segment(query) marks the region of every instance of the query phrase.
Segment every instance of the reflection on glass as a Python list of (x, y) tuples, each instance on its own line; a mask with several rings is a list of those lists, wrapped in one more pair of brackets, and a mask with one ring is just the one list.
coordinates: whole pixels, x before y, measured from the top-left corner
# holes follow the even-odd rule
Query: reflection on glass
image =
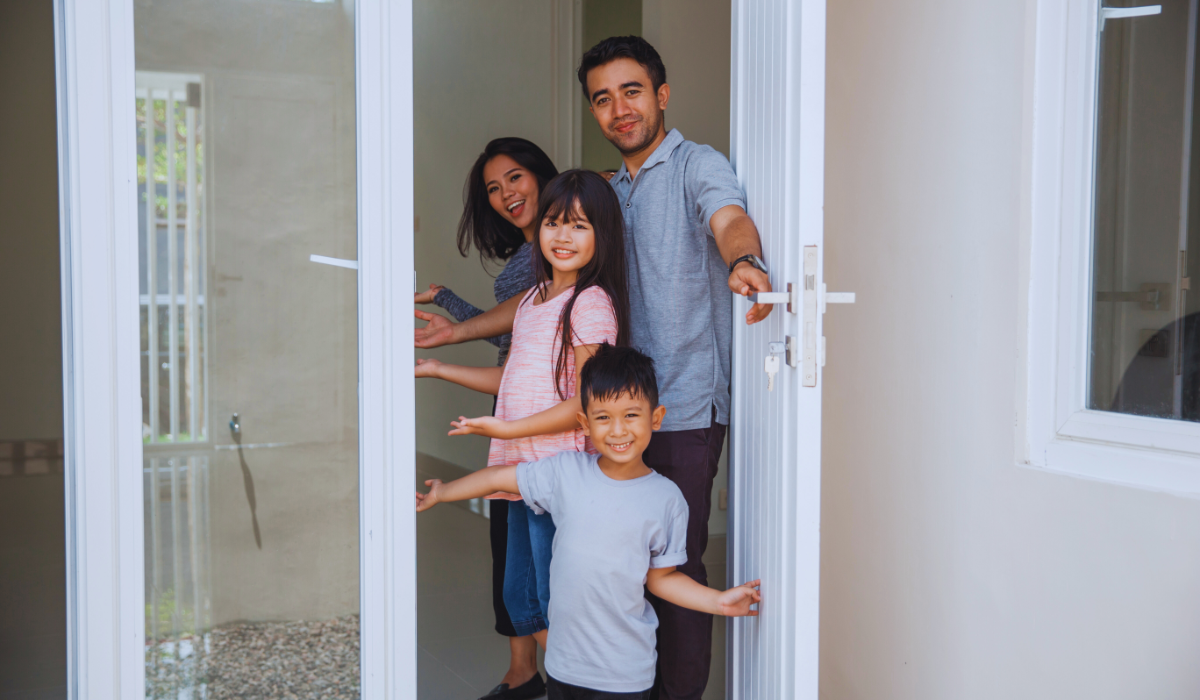
[[(1200, 421), (1200, 299), (1189, 293), (1189, 268), (1196, 267), (1200, 245), (1194, 244), (1200, 224), (1200, 157), (1195, 157), (1196, 113), (1196, 8), (1191, 0), (1162, 0), (1162, 15), (1106, 21), (1101, 32), (1096, 152), (1089, 407), (1098, 410), (1193, 421)], [(1130, 6), (1140, 3), (1112, 2), (1105, 5)]]
[(137, 77), (140, 299), (143, 399), (143, 439), (146, 443), (203, 441), (206, 437), (203, 383), (207, 376), (203, 346), (205, 310), (204, 235), (202, 224), (203, 200), (203, 137), (199, 111), (201, 88), (198, 78), (180, 75), (139, 73)]
[(147, 698), (359, 698), (357, 280), (353, 271), (309, 263), (310, 254), (356, 258), (354, 24), (352, 0), (321, 2), (159, 0), (135, 5), (143, 435)]

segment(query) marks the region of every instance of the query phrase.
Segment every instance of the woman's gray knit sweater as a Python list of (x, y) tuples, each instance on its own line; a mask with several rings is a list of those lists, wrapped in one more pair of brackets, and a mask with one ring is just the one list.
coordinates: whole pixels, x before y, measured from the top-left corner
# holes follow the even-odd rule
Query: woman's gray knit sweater
[[(494, 293), (497, 305), (533, 287), (535, 282), (532, 264), (532, 243), (526, 242), (508, 259), (504, 268), (494, 280)], [(481, 315), (485, 310), (476, 307), (459, 297), (448, 288), (444, 288), (434, 297), (434, 303), (447, 311), (459, 322)], [(511, 343), (511, 333), (486, 339), (500, 348), (498, 365), (504, 365)]]

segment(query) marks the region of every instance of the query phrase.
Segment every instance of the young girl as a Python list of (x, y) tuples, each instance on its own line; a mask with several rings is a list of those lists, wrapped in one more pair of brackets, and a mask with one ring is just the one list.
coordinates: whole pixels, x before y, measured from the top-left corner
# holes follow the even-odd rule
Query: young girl
[[(548, 184), (540, 195), (538, 245), (534, 253), (535, 286), (523, 299), (514, 318), (511, 350), (503, 368), (478, 368), (444, 364), (436, 360), (419, 360), (415, 376), (443, 378), (474, 390), (498, 395), (495, 416), (454, 420), (449, 435), (477, 434), (492, 438), (487, 466), (507, 466), (544, 458), (562, 451), (595, 451), (575, 419), (582, 406), (576, 395), (576, 373), (604, 342), (626, 346), (630, 340), (623, 219), (615, 192), (601, 176), (589, 171), (575, 170), (562, 173)], [(549, 565), (554, 526), (549, 514), (538, 515), (523, 504), (513, 503), (509, 509), (509, 534), (504, 590), (505, 603), (518, 634), (533, 634), (545, 646), (549, 598)], [(496, 494), (511, 501), (521, 501), (518, 495)]]

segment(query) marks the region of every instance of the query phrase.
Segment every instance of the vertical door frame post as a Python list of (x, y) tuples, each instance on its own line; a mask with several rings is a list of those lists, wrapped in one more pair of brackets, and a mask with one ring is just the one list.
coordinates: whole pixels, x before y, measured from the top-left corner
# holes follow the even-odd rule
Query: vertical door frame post
[[(818, 304), (803, 304), (794, 317), (780, 305), (764, 323), (747, 330), (735, 304), (733, 340), (733, 392), (730, 453), (730, 585), (761, 576), (770, 612), (759, 618), (727, 621), (727, 696), (733, 700), (805, 700), (818, 698), (819, 632), (821, 358), (823, 270), (823, 238), (826, 0), (734, 0), (732, 5), (730, 159), (744, 184), (761, 177), (764, 167), (774, 172), (766, 181), (782, 185), (778, 193), (747, 192), (749, 207), (755, 208), (757, 194), (766, 211), (751, 211), (764, 235), (764, 248), (773, 234), (777, 250), (765, 250), (777, 291), (785, 284), (804, 285), (804, 250), (816, 248), (816, 270), (810, 293), (818, 295)], [(761, 388), (765, 341), (784, 341), (788, 337), (815, 342), (812, 380), (801, 382), (796, 368), (784, 366), (769, 408)], [(764, 473), (780, 482), (784, 502), (763, 498), (761, 478)], [(755, 119), (783, 129), (783, 143), (765, 144)], [(779, 566), (771, 567), (753, 559), (752, 546), (767, 549)], [(784, 425), (763, 436), (761, 420), (781, 416)], [(775, 507), (769, 527), (753, 521), (751, 514)], [(764, 97), (755, 93), (771, 80), (781, 87)], [(764, 64), (760, 56), (781, 54), (781, 61)], [(764, 46), (764, 40), (785, 42), (784, 47)]]
[[(144, 696), (145, 617), (138, 265), (134, 17), (132, 0), (55, 0), (55, 19), (63, 334), (68, 673), (70, 699), (141, 700)], [(412, 0), (358, 0), (356, 11), (359, 272), (360, 546), (363, 696), (371, 700), (412, 698), (416, 682), (415, 516), (410, 496), (415, 482), (413, 344), (410, 313), (413, 284)]]

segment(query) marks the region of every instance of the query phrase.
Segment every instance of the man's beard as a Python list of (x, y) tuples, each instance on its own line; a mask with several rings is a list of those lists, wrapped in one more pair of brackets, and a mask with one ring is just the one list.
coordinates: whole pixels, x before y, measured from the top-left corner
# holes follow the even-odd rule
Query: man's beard
[(658, 110), (648, 121), (644, 119), (638, 127), (628, 134), (617, 136), (633, 139), (637, 142), (628, 145), (609, 139), (623, 155), (631, 155), (644, 149), (652, 143), (657, 136), (662, 126), (664, 111)]

